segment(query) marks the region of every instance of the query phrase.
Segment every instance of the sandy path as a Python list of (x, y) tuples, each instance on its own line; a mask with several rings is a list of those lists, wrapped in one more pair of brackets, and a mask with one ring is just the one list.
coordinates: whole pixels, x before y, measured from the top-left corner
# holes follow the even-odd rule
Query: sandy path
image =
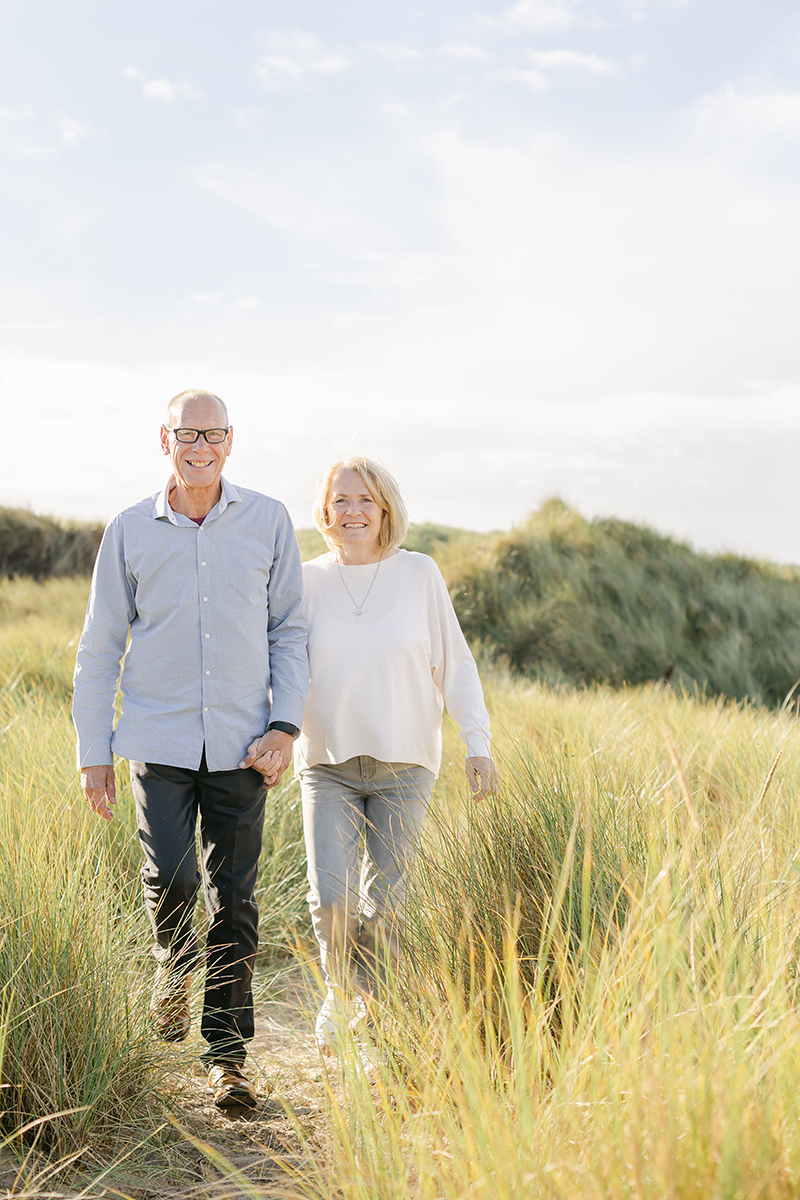
[[(65, 1188), (57, 1177), (26, 1187), (19, 1178), (19, 1162), (0, 1147), (0, 1200), (22, 1196), (29, 1200), (113, 1197), (120, 1200), (239, 1200), (254, 1193), (232, 1182), (228, 1163), (249, 1183), (264, 1189), (263, 1195), (284, 1196), (288, 1176), (279, 1163), (302, 1165), (308, 1154), (299, 1141), (295, 1122), (313, 1139), (321, 1135), (326, 1094), (325, 1080), (330, 1078), (330, 1059), (324, 1066), (313, 1038), (313, 1019), (321, 996), (311, 975), (298, 964), (286, 970), (277, 982), (259, 973), (253, 978), (256, 1003), (256, 1037), (249, 1047), (247, 1072), (258, 1083), (259, 1103), (255, 1109), (223, 1112), (215, 1108), (199, 1056), (206, 1046), (199, 1033), (200, 977), (192, 999), (193, 1027), (188, 1041), (174, 1050), (176, 1064), (164, 1083), (177, 1127), (173, 1141), (148, 1155), (139, 1150), (129, 1163), (114, 1167), (101, 1185)], [(181, 1131), (203, 1144), (204, 1149), (191, 1145)], [(294, 1119), (284, 1110), (288, 1104)]]
[[(276, 987), (257, 975), (253, 982), (256, 999), (256, 1036), (248, 1048), (247, 1072), (257, 1083), (259, 1098), (258, 1108), (225, 1113), (214, 1107), (202, 1066), (195, 1059), (173, 1077), (177, 1087), (175, 1116), (189, 1132), (219, 1154), (252, 1183), (286, 1183), (286, 1175), (276, 1160), (300, 1165), (304, 1158), (292, 1120), (287, 1117), (284, 1107), (287, 1103), (306, 1131), (316, 1132), (325, 1098), (324, 1069), (313, 1036), (313, 1018), (319, 1003), (319, 992), (312, 978), (297, 965), (283, 974)], [(219, 1186), (227, 1176), (203, 1154), (193, 1155), (198, 1172), (202, 1172), (203, 1182), (190, 1188), (162, 1189), (162, 1197), (242, 1196), (242, 1190)], [(186, 1048), (200, 1053), (205, 1045), (196, 1033)]]

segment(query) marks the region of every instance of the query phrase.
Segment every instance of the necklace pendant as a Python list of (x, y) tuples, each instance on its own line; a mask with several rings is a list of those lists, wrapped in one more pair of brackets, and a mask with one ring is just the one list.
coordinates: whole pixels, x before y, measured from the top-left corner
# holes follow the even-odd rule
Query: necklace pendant
[(354, 615), (359, 618), (363, 615), (363, 606), (366, 602), (370, 594), (377, 577), (378, 572), (380, 568), (382, 560), (382, 555), (378, 562), (376, 568), (369, 586), (360, 606), (359, 607), (349, 588), (342, 572), (340, 562), (336, 563), (337, 569), (343, 585), (350, 599), (354, 606)]

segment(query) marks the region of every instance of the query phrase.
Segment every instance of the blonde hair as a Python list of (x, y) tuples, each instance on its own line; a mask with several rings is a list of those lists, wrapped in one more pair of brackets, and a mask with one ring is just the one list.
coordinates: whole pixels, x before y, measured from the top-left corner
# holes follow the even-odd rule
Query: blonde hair
[(359, 474), (373, 499), (383, 511), (378, 543), (380, 551), (384, 553), (399, 546), (406, 537), (409, 523), (408, 514), (397, 482), (390, 472), (374, 461), (363, 456), (357, 456), (335, 461), (318, 480), (313, 511), (316, 526), (330, 548), (340, 545), (340, 539), (333, 534), (333, 522), (329, 518), (328, 510), (333, 479), (339, 471), (352, 470)]

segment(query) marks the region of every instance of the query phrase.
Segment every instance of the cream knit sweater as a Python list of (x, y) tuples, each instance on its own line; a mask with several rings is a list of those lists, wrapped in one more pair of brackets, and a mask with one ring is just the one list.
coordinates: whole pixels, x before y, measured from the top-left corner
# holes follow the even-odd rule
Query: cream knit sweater
[(326, 554), (304, 564), (303, 572), (309, 623), (310, 686), (301, 735), (295, 744), (295, 769), (298, 774), (309, 765), (341, 762), (365, 754), (381, 761), (421, 765), (438, 775), (442, 753), (441, 724), (444, 703), (459, 727), (469, 756), (489, 756), (491, 733), (477, 668), (459, 625), (441, 573), (430, 556), (402, 550), (376, 564), (340, 567)]

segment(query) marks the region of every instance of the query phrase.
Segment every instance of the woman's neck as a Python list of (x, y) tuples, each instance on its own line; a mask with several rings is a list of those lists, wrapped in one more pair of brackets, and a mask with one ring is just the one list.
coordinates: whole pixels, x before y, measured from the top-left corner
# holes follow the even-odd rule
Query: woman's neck
[(343, 565), (364, 565), (372, 563), (378, 563), (385, 555), (376, 544), (369, 546), (351, 546), (340, 544), (332, 549), (331, 553), (334, 561)]

